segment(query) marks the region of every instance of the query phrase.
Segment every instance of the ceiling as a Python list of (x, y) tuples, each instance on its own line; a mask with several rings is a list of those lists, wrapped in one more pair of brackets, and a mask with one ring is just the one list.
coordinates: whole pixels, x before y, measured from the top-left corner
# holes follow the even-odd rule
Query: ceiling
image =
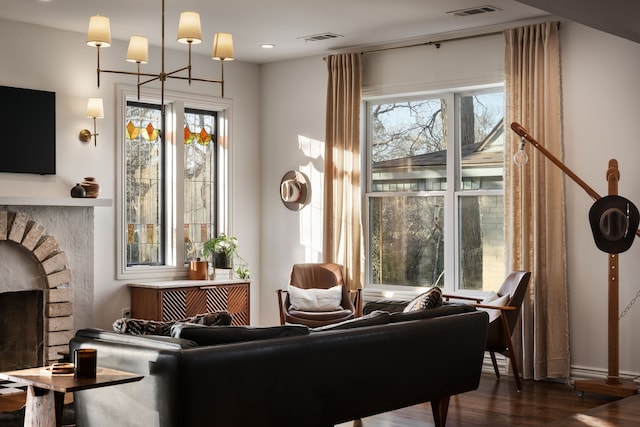
[[(397, 42), (478, 28), (489, 27), (499, 24), (544, 16), (548, 13), (513, 0), (195, 0), (165, 0), (165, 44), (167, 48), (183, 49), (176, 41), (177, 26), (180, 12), (189, 10), (200, 12), (204, 42), (193, 47), (195, 53), (209, 55), (214, 33), (220, 31), (233, 33), (236, 60), (263, 63), (324, 54), (339, 49)], [(161, 45), (161, 0), (2, 0), (0, 18), (78, 32), (86, 33), (90, 16), (99, 14), (110, 18), (112, 38), (127, 41), (131, 35), (147, 36), (151, 45)], [(461, 17), (448, 12), (491, 4), (498, 11)], [(334, 32), (340, 37), (319, 41), (305, 41), (303, 37)], [(264, 43), (275, 43), (275, 48), (267, 50), (259, 46)]]
[(605, 32), (613, 34), (640, 43), (640, 0), (609, 0), (605, 1), (599, 0), (518, 0), (518, 2), (545, 10), (553, 14)]
[[(484, 29), (525, 20), (554, 16), (566, 18), (640, 43), (640, 0), (471, 0), (165, 0), (165, 43), (167, 48), (183, 48), (175, 41), (180, 11), (192, 10), (200, 13), (203, 30), (203, 43), (194, 46), (194, 53), (209, 55), (214, 33), (220, 31), (233, 33), (236, 59), (256, 63), (264, 63), (324, 54), (334, 51), (377, 45), (407, 43), (418, 40), (437, 41), (438, 35)], [(90, 16), (100, 14), (110, 18), (112, 37), (126, 42), (132, 34), (149, 37), (150, 44), (159, 46), (161, 42), (161, 0), (2, 0), (0, 19), (25, 22), (54, 28), (86, 33)], [(460, 17), (450, 12), (488, 5), (494, 7), (497, 11)], [(339, 37), (317, 41), (306, 41), (304, 37), (332, 33)], [(275, 44), (274, 49), (264, 49), (259, 46), (265, 43)]]

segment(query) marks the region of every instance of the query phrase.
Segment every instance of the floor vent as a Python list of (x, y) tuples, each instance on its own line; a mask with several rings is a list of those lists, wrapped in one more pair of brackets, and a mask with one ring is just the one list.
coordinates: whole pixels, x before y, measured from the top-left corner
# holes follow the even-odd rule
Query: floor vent
[(445, 12), (448, 14), (452, 14), (459, 17), (470, 16), (498, 11), (502, 10), (494, 6), (488, 5), (482, 5), (484, 6), (472, 7), (474, 8), (462, 9), (453, 11)]
[(298, 37), (298, 39), (302, 39), (306, 42), (312, 42), (325, 40), (343, 37), (343, 36), (338, 34), (327, 32), (328, 33), (324, 33), (306, 36), (300, 37)]

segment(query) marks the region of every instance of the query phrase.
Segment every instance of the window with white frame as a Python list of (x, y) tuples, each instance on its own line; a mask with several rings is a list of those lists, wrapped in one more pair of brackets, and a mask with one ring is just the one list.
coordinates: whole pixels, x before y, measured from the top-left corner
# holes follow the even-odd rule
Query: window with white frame
[(365, 199), (367, 207), (364, 220), (367, 240), (367, 286), (373, 288), (399, 290), (438, 286), (450, 291), (488, 291), (497, 289), (504, 279), (505, 263), (503, 188), (504, 142), (504, 91), (501, 86), (488, 89), (459, 91), (398, 98), (374, 98), (366, 100), (367, 148)]
[(228, 141), (227, 134), (230, 105), (225, 101), (184, 94), (166, 93), (164, 115), (159, 101), (147, 96), (144, 100), (138, 100), (135, 92), (125, 87), (122, 91), (121, 104), (123, 108), (121, 124), (123, 142), (119, 151), (119, 188), (121, 188), (118, 244), (119, 278), (140, 277), (178, 278), (185, 274), (186, 263), (200, 257), (203, 243), (220, 232), (227, 230), (227, 148), (221, 141)]

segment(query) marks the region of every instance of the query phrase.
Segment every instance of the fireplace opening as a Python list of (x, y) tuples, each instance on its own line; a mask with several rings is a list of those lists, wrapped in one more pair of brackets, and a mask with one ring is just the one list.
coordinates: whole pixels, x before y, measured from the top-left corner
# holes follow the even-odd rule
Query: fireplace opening
[(0, 371), (6, 371), (38, 366), (42, 366), (44, 359), (43, 316), (43, 292), (39, 290), (26, 290), (28, 291), (6, 292), (0, 293)]

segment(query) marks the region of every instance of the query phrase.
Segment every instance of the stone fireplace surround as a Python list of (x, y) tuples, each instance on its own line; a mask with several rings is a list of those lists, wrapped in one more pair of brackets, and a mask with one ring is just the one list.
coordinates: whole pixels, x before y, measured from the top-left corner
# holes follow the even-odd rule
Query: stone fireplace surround
[[(93, 207), (110, 205), (109, 201), (54, 199), (19, 200), (21, 205), (2, 204), (5, 199), (0, 198), (0, 293), (33, 290), (43, 291), (42, 324), (43, 349), (40, 364), (45, 365), (55, 362), (62, 357), (60, 352), (68, 349), (68, 343), (75, 330), (93, 324), (93, 264), (94, 216)], [(18, 319), (3, 319), (0, 312), (0, 323), (8, 327)]]

